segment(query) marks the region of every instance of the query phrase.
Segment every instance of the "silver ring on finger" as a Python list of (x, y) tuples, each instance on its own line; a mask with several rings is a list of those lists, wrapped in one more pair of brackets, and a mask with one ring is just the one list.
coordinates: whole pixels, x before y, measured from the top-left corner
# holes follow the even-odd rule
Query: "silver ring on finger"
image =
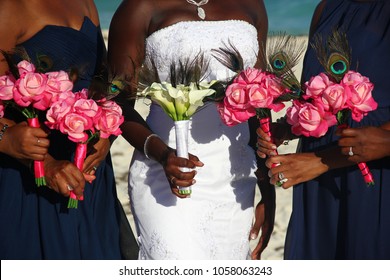
[(37, 143), (39, 144), (41, 142), (40, 138), (37, 137)]
[(279, 180), (281, 180), (285, 179), (285, 177), (283, 173), (284, 172), (279, 172), (278, 175)]
[(98, 167), (94, 166), (91, 168), (95, 171), (98, 169), (96, 168)]
[(74, 189), (72, 186), (68, 185), (67, 184), (67, 188), (69, 191), (73, 191)]
[(352, 147), (349, 147), (349, 150), (348, 154), (349, 156), (353, 156), (354, 154)]
[(172, 177), (170, 178), (170, 182), (173, 186), (175, 183), (174, 181), (175, 177)]

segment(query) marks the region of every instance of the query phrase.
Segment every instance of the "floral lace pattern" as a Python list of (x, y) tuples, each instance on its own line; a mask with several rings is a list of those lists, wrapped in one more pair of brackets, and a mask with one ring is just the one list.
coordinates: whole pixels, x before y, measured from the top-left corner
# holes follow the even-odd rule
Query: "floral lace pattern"
[(257, 40), (257, 32), (254, 26), (245, 21), (237, 20), (228, 20), (226, 21), (182, 21), (166, 27), (151, 34), (146, 41), (146, 55), (154, 58), (162, 80), (166, 78), (172, 60), (176, 61), (194, 57), (198, 54), (203, 53), (205, 57), (210, 59), (210, 75), (209, 79), (224, 79), (228, 76), (233, 76), (232, 72), (228, 70), (212, 57), (212, 50), (227, 46), (231, 43), (237, 48), (244, 59), (244, 66), (254, 65), (259, 48)]

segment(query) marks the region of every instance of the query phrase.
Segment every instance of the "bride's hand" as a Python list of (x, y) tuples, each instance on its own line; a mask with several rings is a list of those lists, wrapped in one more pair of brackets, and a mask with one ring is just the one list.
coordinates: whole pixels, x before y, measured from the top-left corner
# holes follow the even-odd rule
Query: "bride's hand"
[[(202, 167), (204, 164), (195, 156), (189, 153), (189, 159), (182, 158), (176, 156), (175, 150), (171, 149), (166, 157), (166, 159), (163, 163), (163, 167), (168, 181), (170, 185), (172, 193), (180, 198), (186, 198), (188, 195), (179, 194), (179, 190), (178, 187), (189, 187), (196, 183), (196, 181), (194, 178), (197, 173), (195, 169), (197, 167)], [(192, 169), (192, 171), (186, 172), (181, 171), (180, 168), (187, 168)]]

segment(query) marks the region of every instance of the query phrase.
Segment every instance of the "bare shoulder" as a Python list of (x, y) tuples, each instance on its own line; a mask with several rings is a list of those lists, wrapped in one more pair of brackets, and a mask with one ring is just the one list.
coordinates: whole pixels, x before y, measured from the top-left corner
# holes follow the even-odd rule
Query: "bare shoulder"
[[(26, 25), (20, 24), (24, 16), (23, 11), (24, 6), (23, 1), (2, 0), (0, 3), (0, 50), (5, 51), (12, 51), (17, 44), (18, 40), (23, 36), (27, 29)], [(8, 69), (8, 67), (3, 58), (0, 54), (0, 76)]]
[(113, 23), (126, 21), (127, 22), (135, 21), (139, 22), (140, 18), (150, 19), (152, 14), (153, 8), (155, 5), (155, 1), (151, 0), (141, 0), (143, 1), (135, 0), (124, 0), (119, 6), (116, 11), (113, 17), (112, 21)]
[(4, 45), (14, 46), (18, 38), (20, 38), (27, 29), (28, 23), (24, 24), (23, 23), (28, 18), (24, 11), (25, 11), (25, 5), (23, 1), (2, 0), (0, 3), (0, 37), (1, 39), (0, 48), (4, 49)]
[(96, 6), (93, 0), (90, 0), (86, 1), (86, 2), (88, 14), (87, 16), (93, 21), (95, 25), (99, 25), (100, 23), (98, 11)]
[[(231, 0), (226, 3), (229, 3), (229, 9), (236, 11), (231, 15), (234, 17), (238, 17), (248, 21), (257, 27), (265, 25), (268, 21), (267, 15), (265, 7), (263, 0), (240, 0), (239, 2), (235, 2), (235, 0)], [(228, 7), (225, 8), (228, 9)]]
[(20, 19), (20, 15), (23, 13), (24, 7), (23, 1), (1, 0), (0, 3), (0, 28), (4, 29), (8, 29), (13, 27), (15, 25), (20, 25), (18, 21)]
[(261, 25), (268, 21), (267, 13), (264, 2), (263, 0), (249, 0), (248, 2), (248, 6), (249, 6), (253, 14), (254, 20), (256, 24), (261, 24)]

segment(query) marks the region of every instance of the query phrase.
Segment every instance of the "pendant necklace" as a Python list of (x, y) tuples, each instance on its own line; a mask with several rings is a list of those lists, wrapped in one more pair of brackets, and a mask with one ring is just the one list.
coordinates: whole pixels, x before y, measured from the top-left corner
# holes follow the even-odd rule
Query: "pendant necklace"
[(206, 4), (210, 1), (208, 0), (202, 0), (198, 3), (193, 0), (185, 0), (189, 3), (197, 6), (197, 10), (199, 18), (202, 18), (200, 19), (204, 20), (206, 16), (204, 9), (199, 6), (201, 6)]

